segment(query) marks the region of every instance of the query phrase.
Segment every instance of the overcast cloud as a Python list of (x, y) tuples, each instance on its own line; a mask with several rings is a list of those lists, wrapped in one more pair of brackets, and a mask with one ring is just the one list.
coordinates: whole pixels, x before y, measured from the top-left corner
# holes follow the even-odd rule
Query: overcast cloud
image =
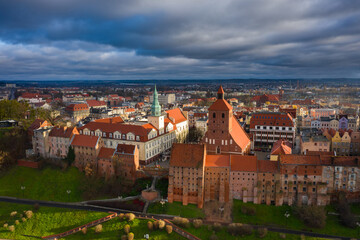
[(96, 0), (0, 0), (0, 79), (139, 79), (226, 78), (292, 78), (323, 77), (360, 77), (360, 1), (356, 0), (343, 1), (315, 0), (288, 1), (278, 0), (249, 1), (211, 0), (183, 0), (179, 1), (163, 0), (133, 0), (129, 1), (109, 0), (100, 1)]

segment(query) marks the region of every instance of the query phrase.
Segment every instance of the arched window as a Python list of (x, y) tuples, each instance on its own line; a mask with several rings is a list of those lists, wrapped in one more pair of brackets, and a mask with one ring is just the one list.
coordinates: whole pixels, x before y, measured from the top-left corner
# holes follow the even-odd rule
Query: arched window
[(218, 155), (219, 154), (221, 153), (220, 146), (218, 146), (216, 151)]
[(222, 118), (225, 118), (225, 113), (222, 113)]
[(216, 118), (216, 113), (213, 113), (213, 118)]

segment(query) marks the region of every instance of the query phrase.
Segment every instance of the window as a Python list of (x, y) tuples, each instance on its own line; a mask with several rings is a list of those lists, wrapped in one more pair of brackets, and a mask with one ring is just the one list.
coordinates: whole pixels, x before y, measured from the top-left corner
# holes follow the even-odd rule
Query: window
[(222, 113), (222, 118), (225, 118), (225, 113)]
[(213, 118), (216, 118), (216, 113), (213, 113)]

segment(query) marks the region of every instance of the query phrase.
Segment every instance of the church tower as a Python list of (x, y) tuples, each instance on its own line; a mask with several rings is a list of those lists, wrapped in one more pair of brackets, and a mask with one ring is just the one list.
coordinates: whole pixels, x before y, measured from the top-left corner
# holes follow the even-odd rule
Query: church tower
[(155, 85), (153, 96), (153, 102), (151, 108), (151, 114), (148, 118), (148, 122), (158, 129), (160, 134), (164, 133), (164, 115), (161, 114), (161, 107), (158, 100), (158, 93)]
[(250, 149), (250, 140), (248, 136), (233, 115), (233, 109), (231, 105), (225, 100), (224, 96), (225, 94), (222, 86), (220, 86), (217, 93), (217, 99), (209, 108), (208, 129), (203, 139), (203, 143), (206, 144), (208, 153), (213, 154), (243, 154), (247, 153)]

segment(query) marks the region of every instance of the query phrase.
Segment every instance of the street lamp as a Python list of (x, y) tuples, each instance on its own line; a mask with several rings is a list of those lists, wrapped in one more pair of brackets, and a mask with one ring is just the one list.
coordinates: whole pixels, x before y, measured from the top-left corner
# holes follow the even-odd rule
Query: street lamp
[(23, 199), (24, 197), (24, 191), (26, 187), (25, 186), (21, 186), (21, 188), (23, 195)]
[(160, 203), (162, 206), (162, 212), (164, 212), (163, 205), (164, 207), (165, 201), (166, 200), (162, 199), (161, 198)]
[(220, 207), (219, 209), (220, 213), (220, 217), (221, 217), (224, 210), (224, 207)]
[(68, 200), (69, 202), (69, 198), (70, 196), (71, 190), (66, 190), (66, 191), (68, 195)]
[[(290, 217), (290, 213), (289, 213), (286, 211), (284, 215), (287, 219)], [(286, 220), (286, 226), (287, 224), (288, 220), (287, 222)]]

